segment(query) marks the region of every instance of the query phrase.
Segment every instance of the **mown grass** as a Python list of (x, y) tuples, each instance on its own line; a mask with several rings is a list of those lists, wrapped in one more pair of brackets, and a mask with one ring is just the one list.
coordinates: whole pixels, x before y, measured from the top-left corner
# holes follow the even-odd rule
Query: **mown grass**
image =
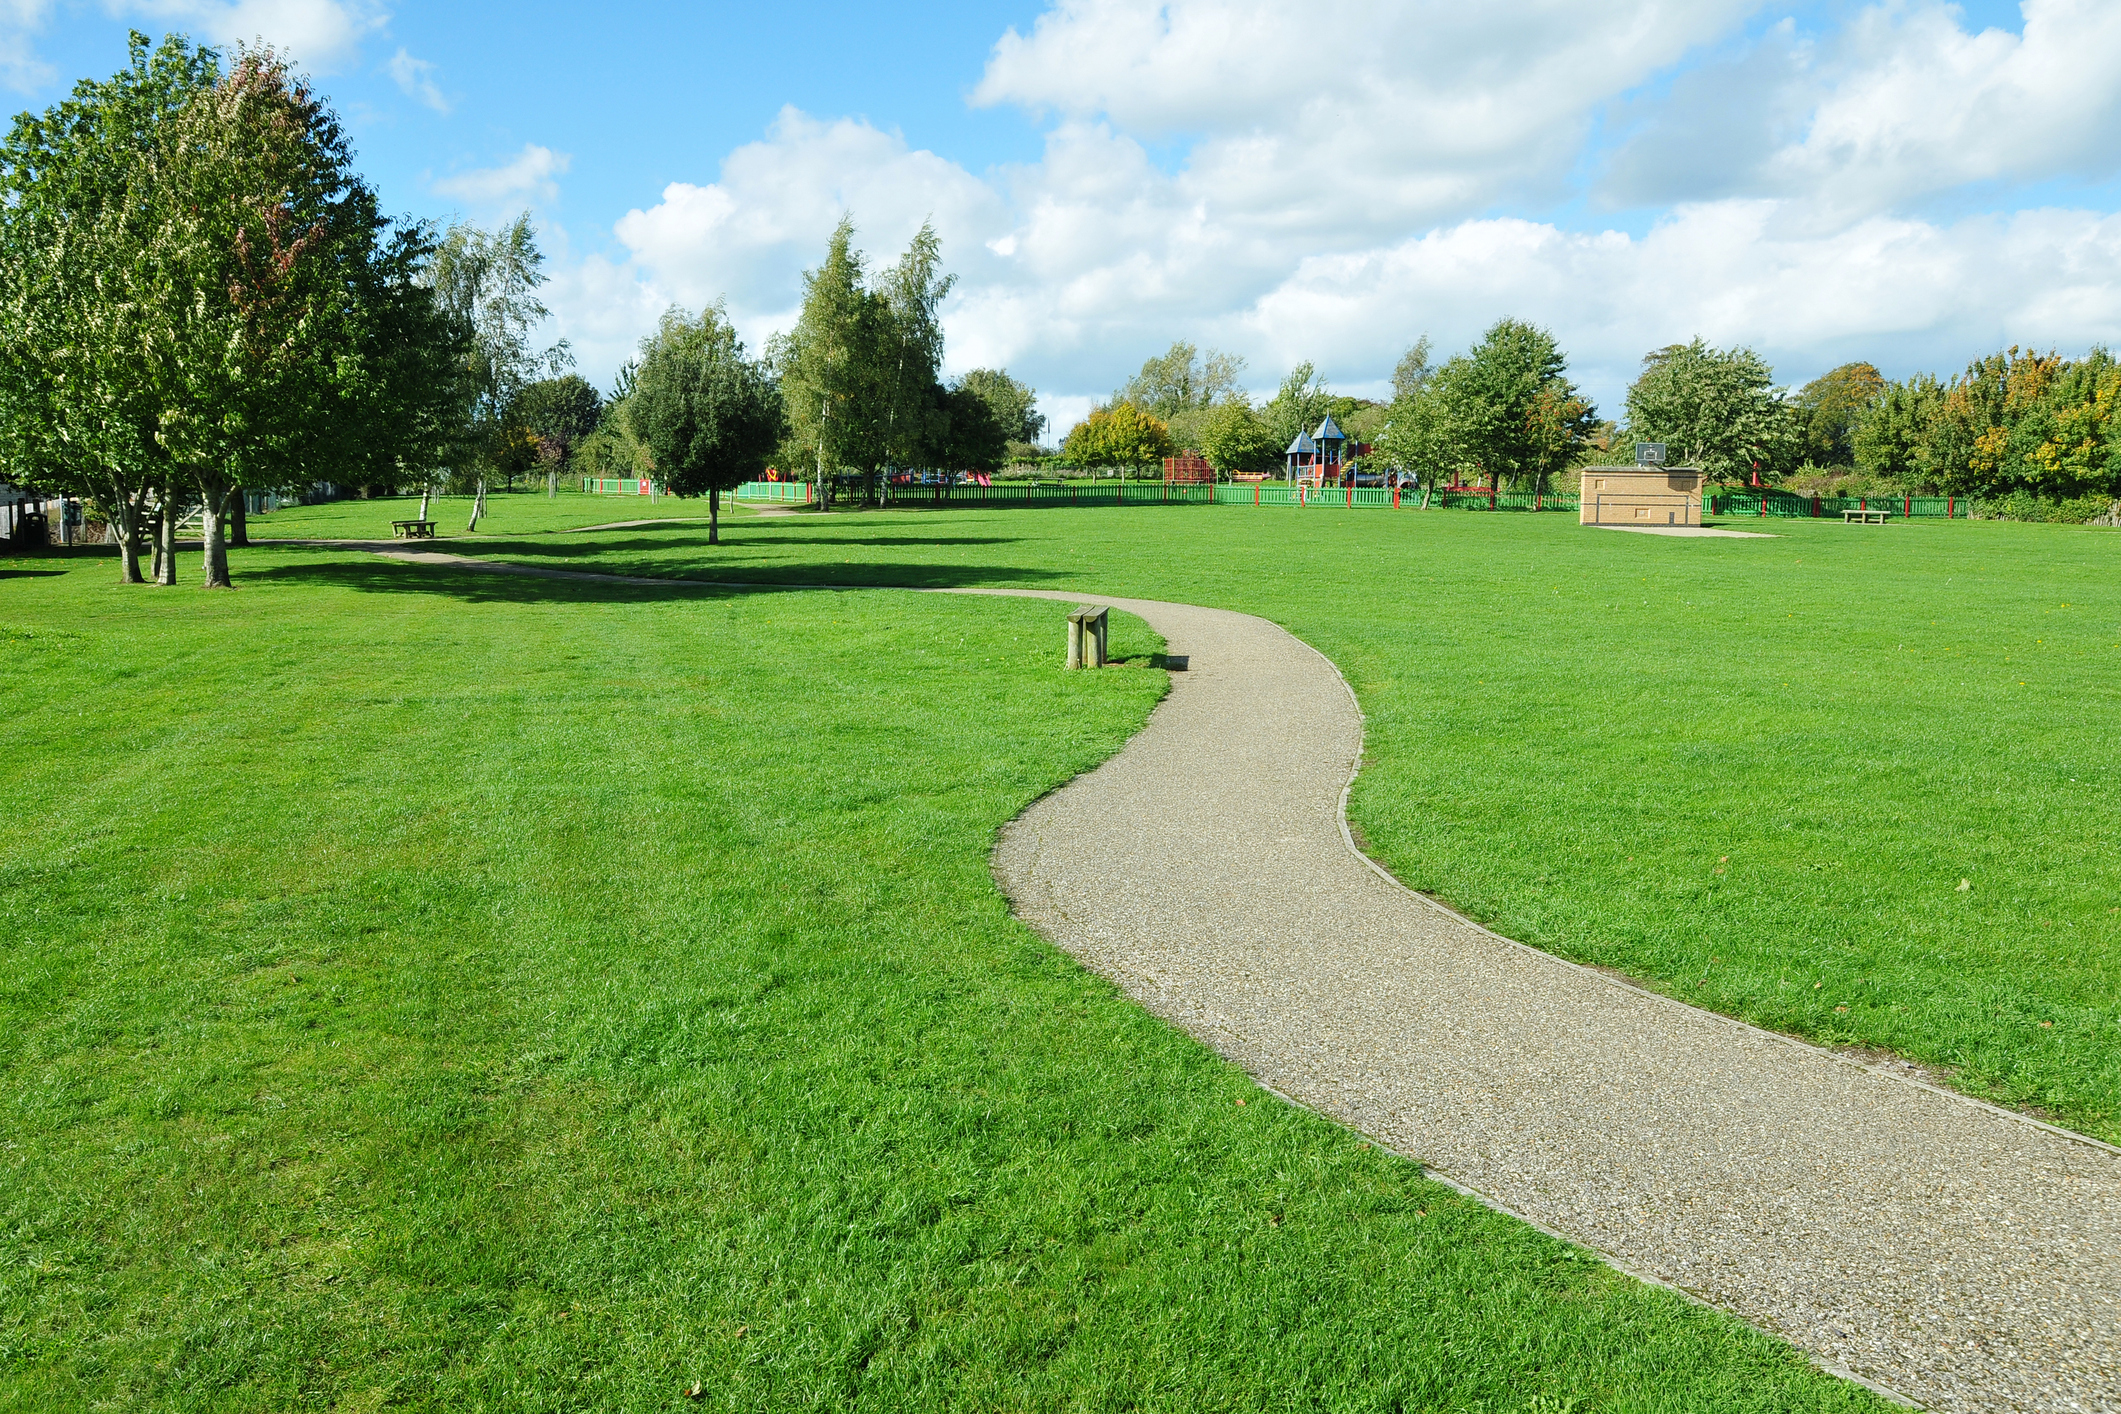
[(749, 521), (719, 550), (681, 529), (539, 536), (479, 553), (676, 575), (924, 584), (1027, 584), (1213, 604), (1271, 616), (1329, 654), (1351, 680), (1368, 714), (1368, 761), (1350, 809), (1371, 850), (1403, 879), (1521, 940), (1635, 976), (1684, 999), (1834, 1045), (1887, 1049), (1939, 1069), (1961, 1088), (2121, 1141), (2121, 856), (2111, 846), (2121, 803), (2113, 730), (2121, 710), (2121, 534), (2072, 527), (1960, 521), (1868, 526), (1769, 520), (1770, 540), (1678, 539), (1584, 529), (1565, 516), (1142, 507), (1083, 511), (902, 511)]
[[(427, 504), (428, 518), (434, 520), (436, 538), (529, 534), (603, 523), (658, 519), (707, 521), (708, 508), (704, 500), (684, 500), (670, 496), (589, 495), (563, 487), (552, 497), (541, 487), (490, 490), (476, 533), (469, 528), (473, 497), (452, 495), (431, 497)], [(370, 499), (352, 499), (287, 508), (248, 517), (248, 530), (252, 539), (301, 538), (368, 540), (393, 538), (393, 520), (417, 518), (422, 499), (415, 495)], [(749, 514), (724, 498), (723, 516)]]
[[(118, 587), (107, 557), (0, 562), (0, 683), (8, 708), (0, 892), (0, 1403), (11, 1409), (973, 1409), (1852, 1410), (1878, 1406), (1766, 1338), (1611, 1271), (1422, 1179), (1415, 1167), (1272, 1097), (1014, 923), (986, 873), (992, 831), (1034, 797), (1122, 744), (1164, 689), (1146, 630), (1120, 620), (1117, 671), (1055, 672), (1052, 605), (883, 593), (754, 594), (529, 581), (327, 551), (240, 551), (234, 592)], [(861, 535), (853, 518), (822, 533), (838, 560)]]

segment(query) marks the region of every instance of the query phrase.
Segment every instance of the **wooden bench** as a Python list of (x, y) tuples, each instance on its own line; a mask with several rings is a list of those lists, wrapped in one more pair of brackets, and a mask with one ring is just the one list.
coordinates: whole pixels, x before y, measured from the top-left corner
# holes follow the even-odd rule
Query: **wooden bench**
[(434, 538), (436, 522), (431, 520), (396, 520), (392, 521), (394, 538), (407, 539)]
[(1884, 509), (1847, 509), (1841, 513), (1845, 523), (1885, 524), (1893, 513)]

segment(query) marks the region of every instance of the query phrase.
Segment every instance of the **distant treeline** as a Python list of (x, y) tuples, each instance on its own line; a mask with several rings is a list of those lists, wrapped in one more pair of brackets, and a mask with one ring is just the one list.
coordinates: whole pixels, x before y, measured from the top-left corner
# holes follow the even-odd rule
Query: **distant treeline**
[(1623, 420), (1604, 420), (1568, 377), (1567, 358), (1548, 332), (1522, 321), (1504, 319), (1471, 348), (1437, 364), (1425, 335), (1398, 362), (1386, 402), (1332, 393), (1308, 362), (1295, 369), (1272, 398), (1256, 405), (1239, 385), (1243, 360), (1182, 342), (1153, 359), (1067, 436), (1060, 460), (1077, 467), (1146, 466), (1178, 449), (1197, 449), (1223, 474), (1281, 470), (1289, 442), (1330, 415), (1354, 444), (1373, 443), (1372, 464), (1411, 472), (1427, 484), (1493, 484), (1516, 490), (1546, 489), (1581, 465), (1633, 462), (1637, 442), (1666, 443), (1671, 462), (1703, 468), (1715, 481), (1825, 491), (1955, 495), (1992, 504), (1999, 513), (2078, 519), (2105, 512), (2121, 493), (2121, 366), (2103, 346), (2076, 360), (2014, 348), (1977, 360), (1948, 380), (1924, 373), (1895, 383), (1866, 361), (1842, 365), (1798, 388), (1779, 386), (1767, 362), (1748, 347), (1715, 348), (1698, 339), (1652, 351), (1628, 392)]

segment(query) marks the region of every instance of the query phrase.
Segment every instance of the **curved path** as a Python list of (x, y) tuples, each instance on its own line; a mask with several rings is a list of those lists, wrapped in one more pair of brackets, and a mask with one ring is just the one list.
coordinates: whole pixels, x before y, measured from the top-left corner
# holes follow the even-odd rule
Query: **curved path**
[[(1020, 918), (1285, 1096), (1356, 1127), (1480, 1198), (1791, 1340), (1823, 1365), (1936, 1409), (2121, 1411), (2121, 1150), (1836, 1054), (1687, 1006), (1497, 936), (1406, 889), (1354, 850), (1342, 813), (1363, 740), (1360, 709), (1331, 662), (1283, 630), (1250, 615), (1169, 603), (1096, 598), (1145, 619), (1189, 665), (1142, 731), (1116, 757), (1039, 801), (1000, 833), (993, 867)], [(394, 556), (569, 578), (623, 577), (507, 566), (397, 547)], [(1044, 591), (962, 591), (1083, 602), (1084, 596)]]

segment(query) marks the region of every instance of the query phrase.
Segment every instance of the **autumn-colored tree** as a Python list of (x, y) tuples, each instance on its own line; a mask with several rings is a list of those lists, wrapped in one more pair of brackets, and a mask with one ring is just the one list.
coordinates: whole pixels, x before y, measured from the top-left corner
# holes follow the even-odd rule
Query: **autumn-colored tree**
[(1122, 402), (1096, 409), (1069, 434), (1062, 451), (1070, 464), (1089, 469), (1114, 469), (1121, 472), (1153, 466), (1173, 451), (1168, 427), (1161, 420), (1130, 403)]

